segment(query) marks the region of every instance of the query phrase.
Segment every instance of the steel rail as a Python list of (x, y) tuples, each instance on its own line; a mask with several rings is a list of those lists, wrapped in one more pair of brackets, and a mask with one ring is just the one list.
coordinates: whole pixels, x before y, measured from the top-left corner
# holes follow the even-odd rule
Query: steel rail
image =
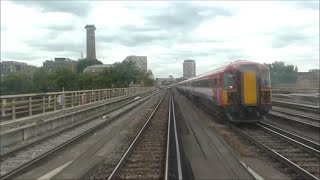
[[(82, 137), (86, 135), (104, 125), (112, 121), (123, 114), (136, 107), (137, 106), (133, 106), (122, 112), (112, 117), (107, 121), (105, 121), (96, 126), (89, 129), (73, 138), (64, 142), (58, 146), (33, 159), (11, 171), (8, 173), (0, 177), (1, 180), (9, 179), (13, 179), (15, 177), (24, 170), (28, 167), (36, 163), (55, 152), (64, 147), (68, 145)], [(144, 98), (141, 103), (145, 101), (151, 97), (152, 95), (152, 94)], [(125, 106), (132, 103), (130, 103), (123, 105)]]
[(303, 144), (308, 146), (318, 151), (317, 152), (315, 152), (319, 154), (320, 148), (320, 144), (318, 142), (312, 141), (310, 140), (293, 133), (290, 132), (275, 126), (266, 122), (265, 122), (261, 121), (263, 122), (258, 123), (280, 133), (285, 135), (299, 142), (303, 143)]
[(284, 107), (289, 107), (293, 109), (305, 111), (316, 113), (318, 114), (320, 110), (320, 107), (318, 106), (302, 104), (295, 103), (291, 102), (287, 102), (278, 100), (272, 100), (273, 105), (278, 105)]
[(282, 110), (284, 109), (279, 109), (275, 107), (273, 107), (272, 110), (273, 111), (281, 113), (288, 115), (292, 115), (297, 117), (306, 119), (314, 122), (319, 123), (320, 121), (319, 117), (315, 118), (317, 117), (309, 116), (305, 115), (297, 113), (298, 112), (293, 112)]
[(179, 146), (179, 144), (177, 132), (176, 120), (175, 115), (174, 102), (174, 98), (172, 98), (172, 107), (173, 115), (174, 127), (175, 139), (176, 151), (177, 159), (178, 175), (178, 179), (181, 180), (183, 179), (182, 173), (181, 158)]
[(170, 149), (170, 135), (171, 119), (171, 101), (172, 97), (170, 97), (169, 109), (168, 116), (168, 123), (167, 138), (167, 142), (166, 157), (165, 175), (165, 180), (168, 180), (169, 178), (169, 159), (170, 151), (169, 153)]
[(123, 165), (126, 159), (129, 155), (140, 138), (142, 134), (145, 130), (146, 128), (149, 124), (155, 113), (158, 109), (158, 108), (166, 96), (168, 94), (166, 93), (162, 98), (145, 123), (139, 132), (136, 136), (132, 143), (131, 143), (129, 147), (116, 166), (113, 170), (108, 179), (109, 180), (115, 179), (117, 174)]
[[(264, 124), (257, 123), (258, 126), (263, 129), (281, 138), (286, 140), (288, 142), (294, 145), (296, 145), (302, 148), (310, 153), (311, 153), (317, 156), (318, 157), (320, 157), (320, 151), (314, 148), (304, 144), (303, 143), (296, 140), (292, 138), (282, 134), (280, 133), (282, 132), (278, 132), (270, 128), (263, 125)], [(278, 128), (278, 129), (282, 130), (279, 128)], [(282, 131), (284, 131), (283, 129)]]
[[(287, 117), (286, 117), (282, 115), (290, 116), (283, 113), (281, 115), (281, 112), (276, 112), (270, 111), (268, 115), (271, 117), (275, 118), (279, 118), (286, 121), (289, 121), (299, 124), (309, 127), (316, 128), (320, 128), (320, 123), (319, 123), (320, 121), (318, 122), (313, 121), (309, 119), (299, 119)], [(310, 122), (307, 122), (308, 121)]]
[(264, 150), (278, 160), (285, 164), (292, 169), (297, 173), (307, 179), (315, 180), (319, 180), (317, 177), (305, 170), (293, 162), (269, 147), (257, 140), (253, 137), (242, 130), (234, 126), (231, 126), (233, 129), (244, 136), (259, 147)]

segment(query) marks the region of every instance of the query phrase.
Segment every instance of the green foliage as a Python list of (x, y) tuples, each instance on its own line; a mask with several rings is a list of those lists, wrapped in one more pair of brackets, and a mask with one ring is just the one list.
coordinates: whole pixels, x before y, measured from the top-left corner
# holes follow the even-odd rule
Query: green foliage
[(62, 69), (53, 72), (52, 76), (54, 80), (55, 89), (58, 91), (62, 91), (64, 87), (65, 92), (66, 91), (77, 90), (79, 89), (79, 76), (75, 73), (67, 69)]
[(83, 73), (83, 70), (87, 67), (92, 65), (103, 64), (102, 62), (96, 59), (93, 60), (81, 59), (79, 61), (78, 59), (77, 68), (77, 72), (79, 73)]
[(272, 84), (289, 83), (296, 83), (298, 76), (298, 70), (297, 66), (289, 65), (285, 65), (285, 63), (281, 61), (276, 61), (271, 64), (266, 64), (269, 68), (270, 69), (271, 77)]
[(32, 82), (30, 78), (24, 75), (16, 74), (8, 74), (5, 78), (1, 79), (1, 95), (15, 94), (26, 93), (30, 93), (33, 91)]
[(113, 67), (107, 68), (103, 71), (99, 73), (95, 74), (87, 73), (76, 73), (71, 71), (67, 69), (62, 69), (54, 71), (48, 71), (42, 68), (36, 71), (34, 75), (33, 80), (24, 76), (15, 74), (4, 76), (1, 82), (1, 95), (12, 94), (34, 93), (47, 92), (52, 92), (66, 90), (64, 91), (79, 90), (99, 89), (108, 88), (119, 88), (128, 87), (131, 83), (135, 85), (152, 86), (154, 85), (154, 80), (149, 78), (147, 73), (139, 71), (133, 62), (123, 62), (121, 63), (115, 63)]
[(41, 68), (35, 72), (33, 80), (34, 92), (50, 92), (55, 91), (55, 87), (53, 73), (47, 71), (46, 69)]

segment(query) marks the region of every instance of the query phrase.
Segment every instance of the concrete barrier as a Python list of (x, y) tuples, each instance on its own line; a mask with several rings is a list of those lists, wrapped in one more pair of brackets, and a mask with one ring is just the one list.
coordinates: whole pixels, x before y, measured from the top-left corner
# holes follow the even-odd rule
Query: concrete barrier
[(105, 114), (118, 108), (122, 105), (132, 101), (134, 97), (153, 92), (153, 89), (148, 91), (115, 98), (75, 107), (52, 112), (22, 118), (1, 123), (0, 128), (0, 148), (2, 149), (14, 144), (18, 143), (33, 137), (39, 136), (45, 134), (50, 134), (54, 131), (61, 131), (79, 124), (92, 119), (97, 118)]
[(80, 106), (84, 104), (91, 103), (99, 101), (132, 94), (146, 91), (146, 90), (154, 88), (152, 87), (131, 87), (127, 88), (102, 89), (90, 90), (75, 91), (55, 92), (44, 93), (30, 94), (24, 94), (10, 95), (0, 96), (0, 111), (1, 121), (12, 120), (17, 119), (28, 116), (32, 116), (36, 114), (40, 114), (59, 110), (69, 108), (76, 106)]

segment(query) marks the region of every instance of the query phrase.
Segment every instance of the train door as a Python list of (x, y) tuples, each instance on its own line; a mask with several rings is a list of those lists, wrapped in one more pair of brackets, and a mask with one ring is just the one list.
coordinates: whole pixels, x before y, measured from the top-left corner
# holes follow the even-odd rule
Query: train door
[(217, 76), (216, 79), (216, 97), (215, 95), (216, 99), (216, 103), (218, 107), (219, 106), (221, 105), (221, 99), (220, 101), (221, 97), (220, 99), (221, 95), (221, 91), (220, 87), (221, 89), (221, 84), (219, 76)]
[(218, 93), (219, 92), (218, 87), (218, 79), (215, 75), (214, 78), (213, 76), (211, 80), (210, 78), (212, 93), (212, 97), (210, 98), (212, 101), (214, 105), (218, 105), (218, 100), (220, 99)]
[(248, 70), (248, 71), (243, 72), (243, 77), (242, 75), (243, 81), (243, 100), (245, 105), (256, 105), (257, 103), (257, 76), (256, 71), (252, 70)]
[(246, 106), (254, 106), (258, 104), (259, 95), (258, 90), (259, 89), (258, 82), (258, 78), (257, 74), (258, 70), (256, 67), (245, 67), (240, 71), (241, 73), (241, 98), (242, 96), (241, 100), (242, 104)]

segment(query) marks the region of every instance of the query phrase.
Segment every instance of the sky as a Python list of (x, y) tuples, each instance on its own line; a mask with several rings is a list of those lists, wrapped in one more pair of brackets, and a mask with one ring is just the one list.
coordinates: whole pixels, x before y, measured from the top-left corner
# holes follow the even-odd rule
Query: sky
[(148, 68), (154, 73), (155, 77), (182, 76), (182, 64), (185, 59), (194, 59), (196, 63), (196, 75), (200, 74), (222, 66), (236, 60), (248, 60), (261, 63), (271, 63), (275, 61), (280, 61), (297, 66), (301, 73), (319, 67), (319, 1), (202, 1), (198, 2), (190, 1), (93, 1), (17, 1), (1, 1), (1, 60), (14, 60), (37, 66), (42, 66), (43, 61), (57, 57), (66, 57), (76, 60), (81, 57), (81, 51), (86, 57), (86, 38), (85, 25), (94, 24), (96, 28), (96, 57), (105, 64), (120, 62), (128, 55), (137, 55), (148, 56)]

